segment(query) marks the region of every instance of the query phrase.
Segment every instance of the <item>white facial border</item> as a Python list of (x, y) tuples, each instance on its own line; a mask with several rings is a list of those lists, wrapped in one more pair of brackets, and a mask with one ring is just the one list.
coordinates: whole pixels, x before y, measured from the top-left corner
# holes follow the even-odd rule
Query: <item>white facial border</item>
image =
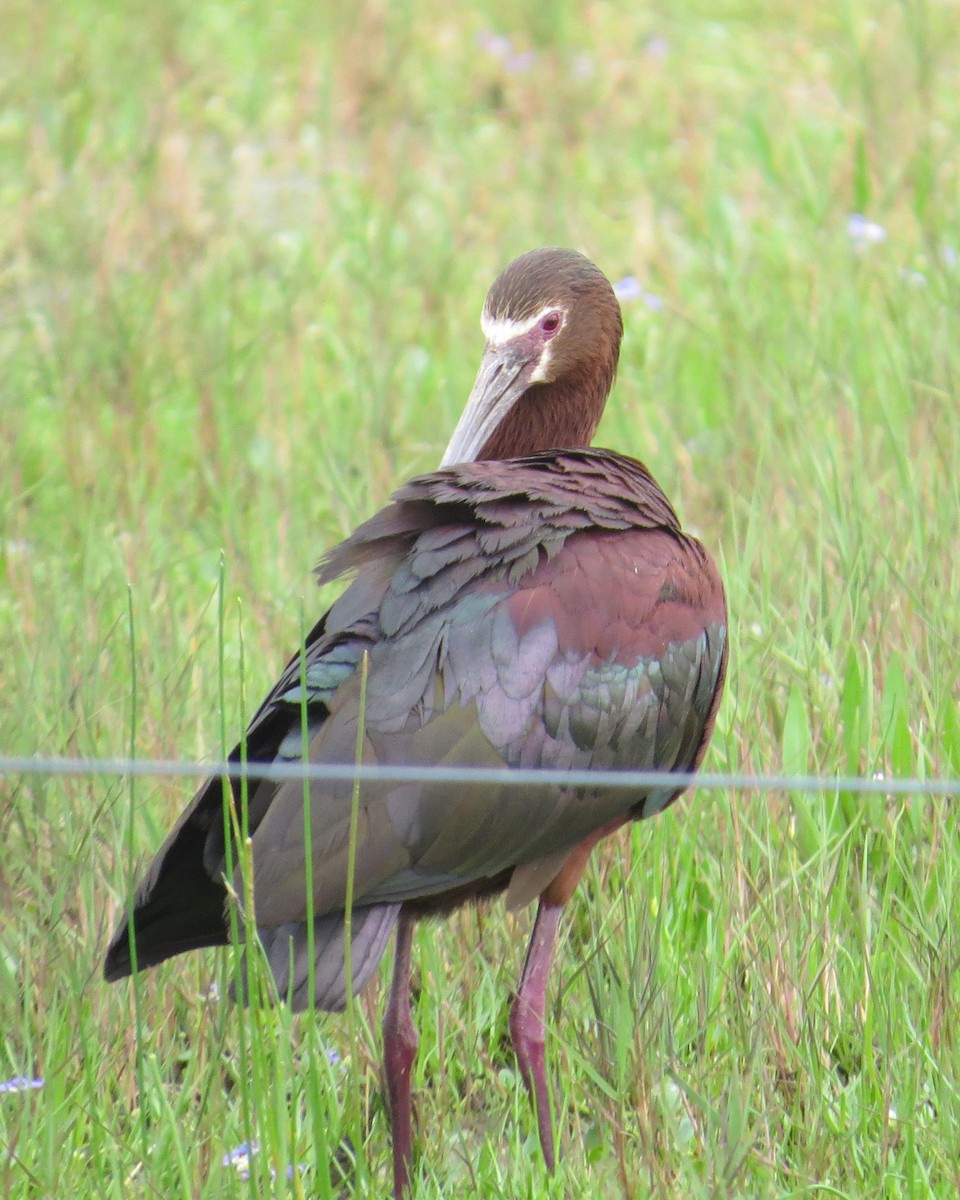
[[(497, 347), (502, 346), (530, 332), (545, 317), (550, 313), (556, 311), (560, 312), (562, 319), (566, 319), (566, 310), (556, 304), (549, 304), (527, 319), (519, 321), (508, 318), (494, 318), (485, 309), (481, 316), (481, 328), (489, 346)], [(530, 378), (531, 383), (549, 382), (551, 378), (549, 368), (552, 356), (552, 343), (547, 342), (535, 369)]]
[(565, 317), (565, 311), (555, 304), (550, 304), (543, 308), (530, 318), (520, 321), (509, 318), (495, 318), (489, 315), (485, 309), (481, 316), (481, 329), (488, 343), (493, 346), (501, 346), (529, 332), (545, 317), (551, 312), (558, 311)]

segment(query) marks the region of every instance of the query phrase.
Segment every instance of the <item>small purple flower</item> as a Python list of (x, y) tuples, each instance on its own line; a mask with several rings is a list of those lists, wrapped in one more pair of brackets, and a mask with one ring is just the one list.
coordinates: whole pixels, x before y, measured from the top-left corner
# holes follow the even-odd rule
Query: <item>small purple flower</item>
[(663, 36), (658, 35), (650, 38), (647, 42), (644, 48), (644, 53), (651, 58), (660, 59), (666, 58), (671, 49), (669, 41)]
[(614, 293), (619, 301), (627, 303), (640, 299), (644, 293), (643, 289), (634, 275), (628, 275), (613, 284)]
[[(222, 1166), (233, 1166), (238, 1172), (242, 1180), (249, 1180), (251, 1172), (251, 1160), (260, 1150), (258, 1141), (254, 1140), (250, 1142), (245, 1142), (222, 1157)], [(288, 1165), (285, 1173), (288, 1180), (294, 1178), (295, 1171), (303, 1171), (303, 1166)], [(276, 1178), (276, 1172), (272, 1166), (270, 1172), (271, 1178)]]
[(526, 51), (511, 55), (505, 60), (504, 65), (506, 71), (511, 74), (522, 74), (531, 70), (534, 66), (537, 60), (537, 56), (535, 52), (531, 51)]
[(645, 290), (634, 275), (627, 275), (612, 285), (614, 292), (618, 300), (622, 303), (629, 303), (642, 300), (646, 307), (652, 311), (660, 311), (664, 306), (664, 301), (659, 297)]
[(520, 74), (528, 72), (536, 64), (537, 56), (534, 51), (515, 51), (512, 41), (509, 36), (495, 34), (489, 31), (483, 31), (476, 36), (477, 46), (502, 64), (508, 74)]
[(41, 1078), (31, 1078), (24, 1076), (17, 1076), (5, 1081), (0, 1081), (0, 1094), (11, 1094), (40, 1089), (44, 1086), (44, 1080)]
[(944, 265), (951, 270), (956, 269), (958, 262), (958, 254), (954, 247), (949, 245), (943, 245), (941, 252), (941, 259)]
[(489, 31), (481, 31), (477, 36), (476, 40), (479, 47), (491, 56), (501, 61), (506, 60), (513, 52), (513, 46), (510, 38), (504, 35), (496, 35)]
[(885, 228), (879, 224), (870, 220), (863, 215), (855, 212), (849, 216), (847, 222), (847, 231), (855, 250), (862, 251), (872, 245), (879, 244), (886, 240), (887, 234)]
[(244, 1180), (249, 1179), (250, 1173), (250, 1160), (259, 1150), (259, 1143), (255, 1140), (251, 1142), (245, 1142), (223, 1156), (222, 1165), (235, 1167)]

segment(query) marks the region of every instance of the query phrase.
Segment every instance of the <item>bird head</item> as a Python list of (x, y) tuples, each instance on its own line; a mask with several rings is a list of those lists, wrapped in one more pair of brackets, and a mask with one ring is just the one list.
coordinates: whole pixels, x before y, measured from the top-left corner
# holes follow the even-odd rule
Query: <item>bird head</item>
[(514, 457), (546, 450), (588, 445), (599, 421), (615, 375), (622, 332), (621, 310), (608, 279), (591, 261), (574, 250), (550, 247), (531, 251), (512, 261), (494, 281), (482, 309), (481, 324), (487, 343), (470, 397), (440, 465), (472, 460)]

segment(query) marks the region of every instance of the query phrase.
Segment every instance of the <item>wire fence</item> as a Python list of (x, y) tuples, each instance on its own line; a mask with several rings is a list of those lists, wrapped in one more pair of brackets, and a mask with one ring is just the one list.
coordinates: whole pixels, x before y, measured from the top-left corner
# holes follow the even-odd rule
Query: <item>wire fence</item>
[(0, 776), (82, 777), (87, 776), (205, 778), (213, 776), (285, 782), (292, 781), (429, 782), (455, 785), (472, 784), (502, 785), (507, 775), (512, 786), (522, 787), (547, 785), (601, 789), (643, 789), (693, 786), (704, 790), (835, 794), (839, 792), (870, 795), (944, 797), (960, 796), (960, 779), (889, 777), (879, 772), (872, 776), (774, 775), (734, 772), (680, 772), (632, 770), (571, 770), (503, 768), (436, 767), (356, 764), (317, 764), (301, 762), (210, 762), (124, 758), (91, 758), (0, 755)]

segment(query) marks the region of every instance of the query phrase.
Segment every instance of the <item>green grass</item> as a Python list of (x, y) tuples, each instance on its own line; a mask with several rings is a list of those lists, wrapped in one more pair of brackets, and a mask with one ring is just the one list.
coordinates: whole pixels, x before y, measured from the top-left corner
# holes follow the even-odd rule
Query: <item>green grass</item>
[[(949, 3), (475, 3), (104, 4), (70, 0), (54, 9), (14, 0), (5, 7), (0, 72), (0, 743), (3, 753), (212, 758), (234, 737), (321, 604), (308, 568), (408, 475), (435, 465), (469, 388), (482, 343), (476, 322), (487, 285), (512, 254), (542, 243), (577, 245), (615, 278), (633, 273), (664, 307), (628, 304), (621, 375), (598, 441), (643, 458), (723, 565), (732, 617), (732, 671), (707, 769), (960, 775), (960, 367), (958, 174), (960, 26)], [(699, 791), (661, 818), (605, 843), (568, 911), (550, 1001), (550, 1057), (563, 1162), (547, 1180), (505, 1021), (530, 916), (470, 910), (417, 933), (419, 1197), (954, 1197), (959, 1191), (960, 818), (955, 801)], [(378, 1064), (382, 982), (361, 999), (354, 1020), (237, 1009), (208, 995), (229, 985), (229, 955), (195, 955), (116, 988), (100, 982), (100, 958), (138, 858), (154, 849), (190, 794), (184, 781), (0, 777), (0, 1077), (43, 1076), (42, 1089), (0, 1096), (0, 1195), (22, 1197), (384, 1196), (390, 1145)], [(479, 37), (492, 30), (537, 57), (514, 72)], [(262, 1143), (248, 1184), (221, 1157), (248, 1137)], [(883, 226), (887, 239), (857, 249), (846, 226), (854, 211)]]

